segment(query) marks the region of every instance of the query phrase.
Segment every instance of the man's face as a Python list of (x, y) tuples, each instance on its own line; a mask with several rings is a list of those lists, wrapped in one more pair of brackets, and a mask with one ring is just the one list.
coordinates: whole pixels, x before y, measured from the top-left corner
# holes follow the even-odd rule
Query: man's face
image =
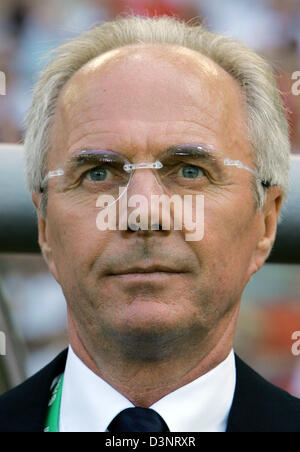
[[(101, 346), (110, 342), (138, 350), (146, 357), (146, 343), (156, 344), (162, 356), (169, 344), (179, 342), (187, 338), (197, 340), (223, 328), (236, 311), (244, 288), (252, 274), (256, 271), (255, 250), (263, 231), (261, 217), (255, 210), (250, 173), (234, 168), (231, 183), (208, 193), (205, 199), (205, 232), (202, 241), (186, 241), (184, 231), (99, 231), (96, 226), (96, 209), (87, 209), (54, 189), (55, 180), (49, 181), (49, 195), (45, 234), (50, 251), (48, 260), (51, 271), (61, 285), (67, 301), (70, 318), (87, 348)], [(85, 149), (107, 149), (119, 152), (133, 162), (154, 162), (161, 152), (174, 145), (205, 143), (223, 151), (227, 157), (239, 160), (253, 168), (251, 149), (247, 137), (247, 112), (240, 89), (230, 76), (208, 59), (185, 49), (142, 46), (122, 49), (88, 63), (67, 84), (60, 95), (56, 111), (47, 170), (59, 168), (75, 152)], [(127, 196), (137, 193), (148, 197), (156, 188), (153, 172), (135, 173), (135, 184)], [(142, 268), (153, 269), (148, 273), (137, 273)]]

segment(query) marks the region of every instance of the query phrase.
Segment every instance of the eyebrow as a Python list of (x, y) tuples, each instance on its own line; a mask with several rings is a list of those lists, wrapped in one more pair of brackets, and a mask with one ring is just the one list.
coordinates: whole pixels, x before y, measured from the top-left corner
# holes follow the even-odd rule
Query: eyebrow
[(213, 146), (209, 145), (200, 144), (196, 145), (185, 144), (183, 145), (178, 145), (172, 146), (165, 151), (165, 155), (177, 155), (188, 156), (193, 157), (191, 158), (195, 160), (204, 161), (210, 164), (213, 169), (221, 176), (224, 172), (224, 166), (218, 163), (218, 159), (220, 152), (216, 150)]
[(201, 158), (206, 158), (209, 160), (213, 159), (214, 161), (219, 153), (220, 155), (220, 151), (218, 151), (211, 146), (210, 145), (198, 144), (196, 145), (192, 144), (186, 144), (182, 145), (174, 145), (168, 148), (165, 152), (170, 154), (175, 153), (182, 153), (182, 155), (188, 154), (186, 155), (194, 154), (193, 156)]
[[(222, 173), (222, 169), (218, 163), (217, 158), (219, 152), (210, 145), (200, 144), (195, 145), (193, 144), (184, 144), (180, 145), (173, 145), (160, 153), (157, 157), (159, 159), (160, 155), (167, 156), (174, 156), (178, 155), (191, 157), (196, 160), (201, 160), (210, 163), (213, 168), (220, 173)], [(108, 163), (110, 163), (114, 161), (120, 163), (125, 163), (129, 161), (127, 157), (121, 154), (120, 152), (107, 149), (91, 149), (89, 150), (82, 150), (74, 153), (67, 162), (67, 171), (73, 171), (90, 163), (94, 163), (105, 162), (106, 158)]]
[(70, 171), (75, 170), (88, 164), (89, 163), (96, 163), (103, 162), (107, 161), (109, 163), (114, 161), (124, 163), (128, 160), (120, 154), (116, 152), (111, 150), (101, 149), (94, 149), (92, 150), (83, 150), (76, 152), (71, 156), (67, 162), (67, 169)]

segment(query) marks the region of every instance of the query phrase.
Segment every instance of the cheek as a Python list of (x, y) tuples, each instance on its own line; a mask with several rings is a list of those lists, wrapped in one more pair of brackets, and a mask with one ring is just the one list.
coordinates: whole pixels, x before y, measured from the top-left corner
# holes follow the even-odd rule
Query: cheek
[(205, 257), (203, 260), (203, 266), (209, 266), (208, 272), (215, 276), (217, 284), (228, 286), (233, 280), (246, 281), (246, 276), (250, 261), (256, 245), (257, 239), (256, 228), (255, 224), (256, 214), (254, 209), (253, 198), (251, 196), (235, 197), (234, 203), (232, 197), (227, 199), (225, 197), (220, 201), (206, 199), (205, 206), (205, 221), (204, 236), (202, 241), (191, 243), (195, 248), (197, 254)]
[(109, 231), (99, 231), (96, 226), (96, 220), (97, 212), (92, 210), (84, 212), (83, 209), (68, 208), (57, 200), (48, 204), (48, 238), (52, 251), (54, 260), (60, 274), (68, 272), (68, 277), (73, 273), (77, 278), (81, 272), (81, 276), (88, 273), (91, 265), (94, 261), (103, 251), (108, 243)]

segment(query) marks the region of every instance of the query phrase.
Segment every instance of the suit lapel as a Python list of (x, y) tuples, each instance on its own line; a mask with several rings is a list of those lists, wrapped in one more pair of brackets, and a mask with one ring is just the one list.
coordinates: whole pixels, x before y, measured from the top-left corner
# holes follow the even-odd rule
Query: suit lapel
[(50, 392), (49, 394), (51, 384), (54, 378), (63, 372), (65, 367), (67, 355), (67, 348), (48, 365), (39, 372), (14, 389), (3, 395), (0, 399), (0, 431), (5, 432), (43, 432), (44, 426)]
[(235, 354), (236, 366), (236, 385), (234, 397), (228, 421), (227, 432), (244, 432), (254, 428), (256, 422), (255, 419), (255, 413), (252, 412), (253, 401), (250, 400), (255, 396), (252, 391), (253, 391), (251, 380), (251, 374), (250, 376), (246, 365)]
[(298, 422), (293, 414), (294, 408), (298, 402), (286, 392), (276, 387), (267, 381), (248, 366), (235, 354), (236, 362), (236, 386), (234, 398), (228, 421), (227, 432), (280, 432), (298, 430), (296, 426)]

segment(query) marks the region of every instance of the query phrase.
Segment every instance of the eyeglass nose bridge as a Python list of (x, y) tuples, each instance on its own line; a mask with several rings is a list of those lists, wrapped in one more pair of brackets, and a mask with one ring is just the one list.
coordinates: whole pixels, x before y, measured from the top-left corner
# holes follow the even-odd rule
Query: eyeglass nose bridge
[(123, 168), (126, 172), (130, 173), (136, 170), (141, 169), (161, 169), (163, 166), (163, 164), (158, 160), (152, 163), (143, 163), (145, 162), (135, 164), (129, 163), (124, 165)]
[[(157, 188), (159, 186), (159, 193), (166, 193), (167, 189), (163, 181), (160, 176), (159, 172), (155, 171), (160, 169), (164, 166), (162, 162), (158, 160), (154, 162), (147, 162), (131, 163), (129, 162), (123, 165), (123, 169), (128, 175), (129, 179), (126, 188), (126, 190), (129, 194), (129, 190), (133, 190), (133, 194), (140, 194), (145, 193), (145, 195), (151, 194), (158, 193)], [(152, 173), (152, 183), (149, 178), (146, 183), (146, 175), (144, 178), (143, 171), (148, 170)], [(136, 172), (136, 170), (141, 170), (141, 172)], [(156, 185), (152, 185), (155, 181)]]

